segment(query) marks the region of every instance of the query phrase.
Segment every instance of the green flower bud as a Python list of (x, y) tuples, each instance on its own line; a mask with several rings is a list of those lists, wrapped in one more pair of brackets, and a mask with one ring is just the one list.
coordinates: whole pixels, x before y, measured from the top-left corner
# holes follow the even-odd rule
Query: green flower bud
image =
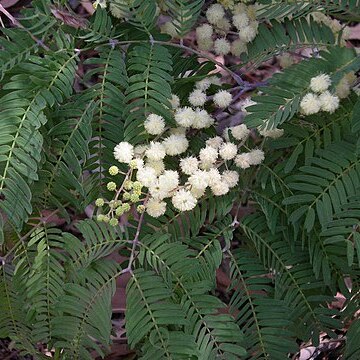
[(98, 207), (102, 207), (103, 206), (105, 202), (104, 203), (104, 199), (100, 198), (99, 198), (95, 201), (95, 205)]
[(119, 168), (116, 166), (111, 166), (109, 169), (109, 174), (113, 176), (117, 175), (119, 172)]
[(135, 203), (139, 201), (139, 195), (138, 195), (134, 193), (132, 195), (131, 193), (130, 200), (132, 203)]
[(123, 195), (123, 199), (126, 201), (130, 200), (131, 195), (130, 194), (129, 192), (125, 192)]
[(130, 180), (126, 180), (124, 184), (124, 188), (127, 190), (131, 190), (133, 187), (133, 182)]
[(114, 227), (118, 225), (118, 219), (115, 218), (111, 218), (109, 222), (110, 226), (113, 226)]
[(115, 212), (116, 216), (118, 216), (118, 217), (124, 214), (124, 210), (123, 210), (122, 206), (121, 206), (117, 208)]
[(138, 191), (140, 191), (141, 193), (142, 186), (141, 182), (137, 181), (136, 180), (133, 184), (133, 190)]
[(110, 220), (110, 218), (106, 215), (104, 215), (103, 218), (103, 222), (108, 223)]
[(133, 194), (139, 197), (141, 194), (141, 190), (135, 190), (134, 188), (133, 193)]
[(136, 209), (138, 213), (142, 214), (145, 210), (145, 206), (143, 205), (138, 205)]
[(107, 189), (110, 191), (115, 191), (116, 189), (116, 184), (113, 182), (109, 182), (107, 185)]
[(131, 160), (129, 164), (130, 168), (133, 169), (137, 169), (138, 167), (138, 161), (136, 160)]
[(98, 222), (102, 222), (104, 219), (104, 215), (103, 214), (99, 214), (98, 216), (97, 214), (97, 220)]
[(130, 209), (131, 208), (129, 203), (124, 203), (123, 205), (122, 203), (122, 208), (124, 211), (125, 212), (129, 211)]

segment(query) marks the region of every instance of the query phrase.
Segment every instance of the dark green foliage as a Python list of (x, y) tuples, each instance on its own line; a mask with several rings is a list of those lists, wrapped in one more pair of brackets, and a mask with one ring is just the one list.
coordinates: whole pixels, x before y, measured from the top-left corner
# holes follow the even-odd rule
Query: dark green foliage
[[(360, 60), (353, 48), (339, 47), (340, 41), (327, 26), (315, 22), (307, 15), (317, 10), (350, 21), (357, 19), (358, 1), (268, 1), (258, 13), (258, 19), (265, 19), (242, 64), (256, 66), (277, 55), (308, 46), (321, 51), (273, 76), (253, 99), (258, 104), (249, 107), (245, 122), (249, 127), (282, 128), (285, 136), (275, 140), (267, 138), (261, 143), (255, 135), (248, 143), (265, 150), (265, 161), (258, 167), (240, 171), (240, 185), (224, 196), (214, 197), (209, 191), (192, 211), (177, 213), (169, 205), (165, 214), (157, 219), (130, 211), (115, 227), (90, 219), (98, 210), (93, 207), (95, 198), (111, 199), (105, 183), (115, 180), (109, 174), (109, 167), (116, 163), (123, 172), (128, 168), (114, 160), (113, 149), (120, 141), (128, 141), (135, 145), (153, 140), (144, 130), (144, 119), (151, 113), (162, 115), (168, 128), (176, 125), (170, 99), (176, 93), (185, 107), (196, 82), (205, 78), (219, 65), (210, 58), (199, 61), (197, 50), (185, 49), (186, 35), (197, 25), (205, 10), (203, 0), (114, 0), (106, 10), (99, 7), (89, 20), (80, 19), (56, 2), (37, 0), (18, 17), (21, 26), (2, 30), (0, 64), (1, 89), (0, 94), (0, 338), (9, 337), (20, 352), (41, 359), (50, 359), (38, 351), (37, 344), (55, 351), (54, 359), (91, 359), (95, 353), (103, 358), (111, 347), (112, 324), (111, 300), (116, 291), (116, 279), (127, 274), (126, 338), (142, 359), (226, 360), (239, 359), (286, 359), (297, 355), (300, 340), (318, 346), (320, 333), (338, 340), (339, 332), (349, 328), (341, 351), (345, 359), (358, 360), (360, 352), (358, 341), (360, 324), (355, 315), (359, 307), (360, 225), (360, 101), (354, 92), (341, 102), (336, 112), (304, 116), (299, 111), (300, 100), (309, 90), (310, 79), (323, 72), (331, 76), (331, 92), (345, 75), (360, 68)], [(191, 133), (189, 150), (183, 156), (192, 155), (203, 147), (208, 136), (215, 136), (216, 128)], [(179, 38), (173, 39), (159, 32), (158, 25), (163, 22), (164, 12), (176, 29)], [(345, 296), (345, 305), (341, 312), (330, 306), (338, 292)], [(226, 291), (216, 284), (221, 273), (229, 274), (229, 286)], [(130, 258), (119, 264), (109, 258), (119, 253)], [(57, 11), (64, 11), (75, 23), (60, 21)], [(208, 96), (213, 95), (220, 87), (212, 84)], [(167, 168), (174, 169), (175, 165), (165, 158)], [(213, 113), (212, 102), (208, 101), (205, 108)]]

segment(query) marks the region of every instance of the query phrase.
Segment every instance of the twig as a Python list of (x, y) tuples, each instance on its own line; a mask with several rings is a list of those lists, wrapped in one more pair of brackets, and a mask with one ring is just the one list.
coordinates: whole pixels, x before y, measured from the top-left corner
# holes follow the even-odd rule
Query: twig
[(14, 25), (22, 29), (27, 32), (30, 36), (36, 43), (42, 47), (47, 51), (51, 50), (50, 49), (49, 47), (44, 44), (42, 40), (41, 40), (36, 37), (29, 31), (16, 19), (0, 4), (0, 13), (4, 14), (12, 23)]

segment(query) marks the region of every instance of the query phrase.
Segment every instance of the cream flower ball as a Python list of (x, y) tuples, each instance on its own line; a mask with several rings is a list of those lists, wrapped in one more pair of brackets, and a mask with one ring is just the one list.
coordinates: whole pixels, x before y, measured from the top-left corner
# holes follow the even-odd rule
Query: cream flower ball
[(231, 47), (230, 43), (224, 38), (219, 38), (214, 41), (214, 49), (216, 54), (221, 55), (227, 55), (229, 52), (230, 54)]
[(146, 205), (146, 212), (151, 216), (156, 218), (161, 216), (165, 214), (166, 210), (166, 204), (164, 201), (160, 201), (156, 199), (149, 199)]
[(170, 170), (166, 170), (163, 174), (159, 176), (159, 184), (160, 188), (167, 192), (171, 191), (178, 187), (179, 183), (179, 175), (177, 171)]
[(115, 146), (113, 154), (115, 159), (122, 163), (130, 163), (133, 158), (134, 154), (134, 146), (127, 142), (120, 142), (119, 144)]
[(224, 182), (220, 182), (211, 186), (210, 188), (212, 192), (215, 196), (221, 196), (227, 194), (229, 191), (229, 186)]
[(212, 168), (208, 171), (207, 172), (207, 179), (209, 186), (213, 186), (218, 183), (221, 182), (221, 176), (219, 170), (216, 168)]
[(244, 153), (237, 155), (235, 158), (235, 162), (236, 166), (241, 168), (242, 169), (246, 169), (250, 167), (250, 165), (248, 153)]
[(300, 103), (300, 108), (302, 113), (306, 115), (309, 115), (314, 114), (320, 111), (321, 107), (321, 103), (318, 96), (312, 93), (307, 93), (302, 99)]
[(225, 11), (222, 5), (217, 3), (211, 5), (206, 12), (206, 17), (210, 24), (217, 24), (225, 15)]
[(185, 135), (177, 135), (173, 134), (163, 140), (163, 144), (167, 155), (174, 156), (184, 153), (187, 149), (189, 145), (189, 143)]
[(218, 152), (215, 148), (208, 146), (206, 146), (206, 147), (200, 150), (199, 155), (200, 161), (205, 164), (211, 164), (215, 163), (218, 157)]
[(338, 96), (332, 94), (328, 91), (326, 91), (320, 95), (319, 98), (321, 105), (321, 110), (326, 112), (333, 113), (339, 106), (340, 101)]
[(229, 106), (230, 105), (232, 101), (232, 97), (231, 93), (225, 90), (221, 90), (215, 94), (213, 98), (214, 103), (217, 107), (221, 108), (225, 108)]
[(237, 145), (229, 142), (226, 143), (222, 144), (219, 150), (219, 155), (225, 160), (230, 160), (234, 158), (236, 156), (237, 152)]
[(213, 34), (213, 27), (209, 24), (202, 24), (202, 25), (196, 28), (196, 34), (198, 41), (201, 40), (199, 41), (206, 39), (210, 39)]
[(321, 74), (317, 76), (310, 79), (310, 88), (313, 92), (320, 93), (321, 93), (327, 90), (331, 84), (331, 79), (329, 75), (325, 74)]
[(150, 134), (153, 135), (158, 135), (162, 133), (164, 131), (165, 127), (165, 121), (163, 117), (155, 114), (150, 114), (146, 119), (144, 123), (145, 130)]
[(234, 138), (240, 141), (246, 138), (247, 138), (250, 133), (250, 131), (245, 124), (241, 124), (231, 128), (231, 133)]
[(207, 128), (214, 124), (214, 120), (208, 112), (204, 109), (197, 108), (195, 112), (195, 117), (192, 126), (193, 128), (198, 129)]
[(180, 160), (180, 168), (183, 173), (187, 175), (190, 175), (197, 171), (198, 169), (199, 162), (198, 159), (192, 156), (188, 157), (187, 157)]
[(184, 107), (177, 109), (175, 113), (175, 121), (181, 126), (185, 128), (190, 127), (193, 123), (195, 116), (195, 112), (192, 108), (188, 107)]
[(137, 172), (136, 177), (137, 179), (143, 186), (148, 187), (148, 188), (156, 183), (157, 178), (155, 169), (146, 166), (142, 168), (140, 168)]
[(181, 189), (176, 192), (172, 198), (172, 203), (175, 208), (180, 211), (189, 211), (193, 209), (196, 205), (197, 204), (197, 200), (190, 191), (188, 191), (184, 189)]
[(265, 130), (259, 130), (260, 135), (264, 137), (268, 137), (274, 139), (280, 138), (284, 133), (284, 129), (280, 129), (276, 128), (275, 129)]
[(239, 30), (240, 30), (245, 27), (249, 25), (250, 20), (246, 13), (238, 13), (240, 14), (235, 14), (233, 17), (233, 23), (235, 27)]
[(207, 177), (207, 173), (205, 171), (201, 170), (197, 170), (188, 178), (188, 182), (189, 182), (191, 186), (197, 189), (205, 189), (208, 185)]
[(228, 185), (229, 188), (233, 188), (234, 187), (238, 184), (239, 180), (239, 176), (238, 172), (229, 170), (225, 170), (221, 176), (221, 180)]
[(166, 156), (166, 152), (165, 148), (163, 144), (159, 142), (151, 142), (148, 149), (146, 150), (145, 154), (149, 160), (151, 160), (156, 161), (161, 160)]
[(195, 89), (195, 90), (191, 92), (188, 99), (191, 105), (196, 107), (199, 106), (203, 106), (205, 103), (207, 98), (205, 93), (198, 89)]
[(263, 151), (259, 149), (254, 149), (256, 150), (253, 150), (247, 154), (248, 156), (248, 161), (250, 165), (259, 165), (265, 158), (264, 153)]

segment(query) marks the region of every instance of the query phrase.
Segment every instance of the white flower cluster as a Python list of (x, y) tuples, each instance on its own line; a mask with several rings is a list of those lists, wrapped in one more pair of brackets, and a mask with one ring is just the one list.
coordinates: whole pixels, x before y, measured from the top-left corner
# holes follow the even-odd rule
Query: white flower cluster
[[(189, 142), (187, 135), (192, 134), (199, 129), (207, 128), (214, 123), (214, 119), (203, 108), (179, 107), (173, 111), (177, 128), (167, 128), (163, 117), (156, 114), (149, 114), (144, 123), (145, 130), (154, 139), (148, 143), (135, 146), (127, 142), (121, 142), (114, 147), (114, 156), (117, 161), (130, 165), (125, 183), (118, 188), (115, 182), (110, 182), (107, 187), (109, 191), (115, 191), (117, 201), (121, 191), (126, 190), (122, 200), (130, 202), (125, 204), (117, 204), (117, 208), (112, 210), (116, 214), (122, 214), (125, 208), (129, 210), (131, 203), (142, 202), (137, 206), (138, 212), (145, 211), (152, 217), (162, 216), (170, 202), (177, 211), (190, 211), (197, 205), (199, 199), (208, 192), (215, 196), (221, 196), (226, 194), (239, 183), (239, 175), (235, 168), (246, 169), (251, 166), (260, 164), (264, 159), (264, 152), (258, 148), (245, 153), (241, 149), (251, 131), (243, 124), (225, 130), (231, 134), (233, 138), (216, 136), (207, 139), (204, 145), (197, 154), (183, 154), (188, 150)], [(201, 92), (209, 87), (212, 82), (218, 83), (215, 77), (198, 82), (191, 98), (200, 106)], [(114, 165), (109, 171), (114, 177), (121, 171)], [(229, 101), (224, 98), (220, 100), (223, 95), (220, 91), (218, 102), (225, 106)], [(104, 204), (103, 199), (98, 199), (99, 206)], [(100, 215), (102, 221), (110, 217)], [(144, 195), (145, 199), (140, 199), (140, 195)], [(171, 170), (167, 165), (171, 164)], [(111, 219), (112, 223), (116, 221)]]
[[(256, 8), (252, 5), (248, 6), (242, 3), (235, 5), (231, 2), (222, 0), (223, 5), (218, 2), (210, 6), (206, 12), (206, 18), (208, 22), (200, 26), (196, 30), (196, 36), (199, 49), (204, 50), (212, 50), (219, 55), (225, 55), (231, 53), (236, 56), (240, 56), (242, 52), (247, 52), (246, 44), (254, 40), (258, 31), (258, 23), (256, 20)], [(227, 39), (227, 35), (233, 28), (238, 34), (238, 38), (231, 42)], [(224, 6), (228, 9), (229, 17), (228, 19)]]
[[(205, 110), (186, 108), (181, 108), (183, 109), (178, 109), (175, 115), (175, 119), (181, 126), (186, 127), (190, 126), (198, 129), (211, 126), (213, 122)], [(206, 95), (206, 90), (212, 85), (210, 84), (220, 85), (218, 78), (214, 77), (210, 77), (202, 80), (196, 83), (196, 88), (189, 94), (188, 100), (191, 105), (195, 107), (201, 107), (205, 104), (208, 99)], [(219, 108), (227, 108), (231, 103), (233, 99), (231, 93), (225, 90), (219, 90), (213, 97), (213, 101), (215, 106)]]
[(321, 111), (332, 113), (339, 107), (339, 97), (331, 93), (328, 89), (331, 84), (331, 79), (329, 75), (325, 74), (321, 74), (310, 79), (310, 88), (313, 92), (307, 93), (302, 99), (300, 103), (300, 108), (301, 112), (305, 115), (309, 115), (317, 113)]

